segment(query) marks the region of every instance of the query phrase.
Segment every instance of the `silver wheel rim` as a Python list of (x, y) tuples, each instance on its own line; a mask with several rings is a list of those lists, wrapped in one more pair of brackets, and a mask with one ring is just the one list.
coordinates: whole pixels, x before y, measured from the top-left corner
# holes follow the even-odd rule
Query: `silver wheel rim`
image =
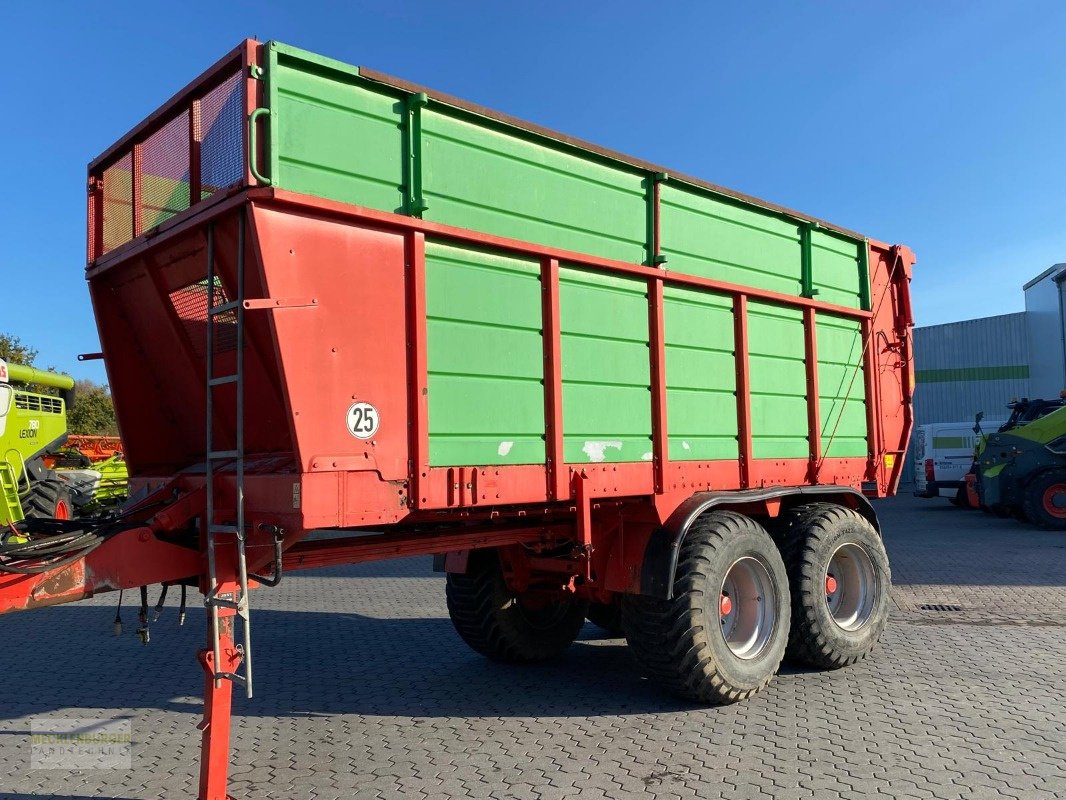
[(827, 606), (836, 625), (847, 631), (855, 631), (866, 625), (872, 616), (876, 598), (880, 588), (876, 570), (868, 552), (858, 544), (846, 543), (839, 546), (834, 552), (827, 567), (824, 581)]
[(768, 568), (760, 559), (752, 556), (745, 556), (733, 562), (727, 571), (722, 585), (719, 602), (719, 613), (723, 638), (732, 653), (739, 658), (747, 660), (757, 657), (767, 647), (776, 623), (776, 595)]

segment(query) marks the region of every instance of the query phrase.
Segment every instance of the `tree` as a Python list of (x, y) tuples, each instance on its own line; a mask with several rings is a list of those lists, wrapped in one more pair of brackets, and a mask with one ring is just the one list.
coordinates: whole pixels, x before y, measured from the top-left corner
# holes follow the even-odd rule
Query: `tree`
[(0, 358), (7, 362), (22, 365), (33, 366), (38, 354), (38, 351), (22, 341), (18, 336), (0, 333)]
[(75, 384), (75, 397), (73, 405), (68, 411), (68, 429), (71, 434), (84, 435), (99, 435), (114, 436), (119, 435), (112, 398), (108, 387), (89, 380), (78, 380)]

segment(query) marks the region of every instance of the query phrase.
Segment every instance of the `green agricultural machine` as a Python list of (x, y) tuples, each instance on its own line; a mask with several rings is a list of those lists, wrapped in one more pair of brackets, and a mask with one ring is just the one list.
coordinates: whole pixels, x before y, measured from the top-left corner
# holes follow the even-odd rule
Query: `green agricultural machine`
[(999, 431), (984, 438), (978, 448), (975, 467), (976, 476), (975, 483), (980, 505), (994, 513), (1017, 516), (1044, 527), (1066, 530), (1066, 407), (1059, 402), (1052, 412), (1012, 425), (1008, 423)]
[[(102, 437), (68, 437), (67, 411), (74, 399), (74, 379), (68, 375), (7, 363), (0, 359), (0, 522), (5, 530), (11, 525), (28, 517), (65, 519), (92, 514), (126, 498), (127, 470), (117, 439), (107, 440), (117, 445), (107, 452), (87, 451), (86, 441)], [(56, 389), (59, 394), (45, 393), (38, 389)]]
[[(0, 359), (0, 492), (4, 496), (0, 512), (0, 521), (9, 524), (31, 517), (72, 518), (74, 507), (67, 484), (45, 463), (45, 456), (62, 445), (67, 437), (67, 406), (73, 401), (74, 379), (68, 375), (44, 371), (21, 365), (8, 364)], [(34, 387), (47, 387), (59, 390), (60, 396), (33, 391)]]

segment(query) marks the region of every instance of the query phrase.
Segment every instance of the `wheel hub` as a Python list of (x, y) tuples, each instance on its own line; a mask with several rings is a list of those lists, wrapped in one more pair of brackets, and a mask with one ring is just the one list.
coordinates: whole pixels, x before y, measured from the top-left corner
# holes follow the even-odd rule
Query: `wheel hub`
[(1044, 492), (1042, 499), (1042, 504), (1044, 511), (1055, 518), (1066, 519), (1066, 483), (1056, 483), (1047, 487)]
[(54, 514), (56, 519), (65, 520), (70, 520), (72, 516), (71, 510), (65, 501), (61, 500), (56, 503)]
[(869, 553), (860, 544), (846, 543), (839, 546), (833, 554), (828, 565), (825, 578), (825, 592), (827, 605), (834, 622), (844, 630), (855, 631), (866, 625), (872, 617), (877, 596), (881, 590), (878, 577)]
[(735, 561), (727, 571), (720, 593), (719, 610), (722, 634), (731, 652), (739, 658), (747, 660), (757, 657), (767, 646), (776, 624), (776, 593), (767, 567), (758, 557), (746, 556)]

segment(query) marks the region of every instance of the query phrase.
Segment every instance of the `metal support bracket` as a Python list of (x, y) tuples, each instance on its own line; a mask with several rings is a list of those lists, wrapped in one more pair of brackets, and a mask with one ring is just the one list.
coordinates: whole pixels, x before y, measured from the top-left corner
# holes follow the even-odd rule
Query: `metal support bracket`
[(300, 308), (317, 307), (318, 303), (317, 298), (258, 298), (243, 301), (243, 306), (245, 310), (279, 309), (286, 308)]

